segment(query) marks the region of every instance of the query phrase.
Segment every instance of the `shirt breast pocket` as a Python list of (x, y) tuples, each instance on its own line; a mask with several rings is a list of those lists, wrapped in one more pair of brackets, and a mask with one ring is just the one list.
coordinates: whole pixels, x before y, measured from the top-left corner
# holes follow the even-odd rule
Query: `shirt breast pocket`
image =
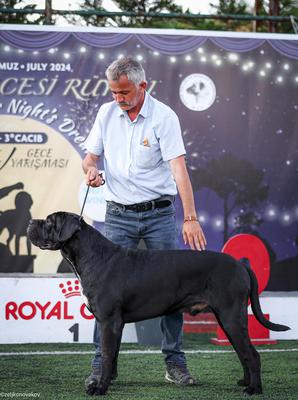
[(160, 149), (158, 144), (154, 145), (149, 146), (139, 145), (137, 149), (136, 160), (137, 167), (144, 169), (147, 169), (154, 168), (158, 163), (161, 159), (161, 156)]

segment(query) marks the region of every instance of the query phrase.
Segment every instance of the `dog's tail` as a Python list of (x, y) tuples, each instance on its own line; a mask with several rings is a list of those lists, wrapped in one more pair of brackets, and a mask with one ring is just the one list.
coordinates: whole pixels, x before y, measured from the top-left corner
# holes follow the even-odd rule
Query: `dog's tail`
[(261, 309), (258, 292), (258, 284), (254, 271), (248, 266), (246, 266), (246, 268), (250, 277), (251, 287), (250, 297), (252, 310), (257, 320), (265, 327), (273, 331), (286, 331), (290, 329), (288, 326), (273, 323), (266, 319)]

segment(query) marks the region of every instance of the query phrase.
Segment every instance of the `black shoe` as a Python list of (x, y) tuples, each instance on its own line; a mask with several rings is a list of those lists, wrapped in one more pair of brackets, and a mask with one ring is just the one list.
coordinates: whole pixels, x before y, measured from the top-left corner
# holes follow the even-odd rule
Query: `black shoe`
[(197, 381), (190, 374), (186, 366), (187, 365), (181, 365), (172, 363), (168, 363), (166, 369), (166, 373), (165, 378), (166, 382), (173, 383), (177, 385), (178, 386), (189, 386), (196, 385)]

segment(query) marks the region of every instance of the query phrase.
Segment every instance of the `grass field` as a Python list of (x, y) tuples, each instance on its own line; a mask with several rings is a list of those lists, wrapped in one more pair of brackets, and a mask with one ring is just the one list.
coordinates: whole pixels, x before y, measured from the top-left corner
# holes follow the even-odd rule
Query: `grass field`
[[(160, 354), (121, 354), (119, 358), (119, 377), (111, 387), (106, 398), (114, 400), (226, 400), (243, 399), (242, 388), (236, 386), (236, 382), (242, 375), (242, 370), (237, 357), (233, 352), (214, 352), (214, 350), (223, 351), (231, 349), (210, 345), (208, 335), (185, 335), (184, 344), (185, 350), (202, 350), (206, 352), (195, 354), (186, 354), (190, 371), (201, 381), (199, 386), (188, 388), (180, 388), (164, 382), (164, 368), (163, 359)], [(72, 399), (76, 400), (89, 398), (84, 392), (84, 379), (89, 373), (92, 354), (86, 354), (14, 355), (0, 356), (0, 397), (21, 398), (58, 399)], [(275, 346), (259, 346), (258, 350), (275, 349), (287, 349), (288, 352), (261, 352), (263, 385), (264, 394), (255, 398), (262, 400), (298, 400), (298, 341), (281, 341)], [(93, 352), (93, 345), (73, 344), (29, 344), (27, 345), (0, 345), (0, 353), (21, 352), (31, 352), (76, 351)], [(147, 350), (142, 346), (123, 344), (120, 350)], [(39, 397), (29, 397), (30, 393), (38, 393)]]

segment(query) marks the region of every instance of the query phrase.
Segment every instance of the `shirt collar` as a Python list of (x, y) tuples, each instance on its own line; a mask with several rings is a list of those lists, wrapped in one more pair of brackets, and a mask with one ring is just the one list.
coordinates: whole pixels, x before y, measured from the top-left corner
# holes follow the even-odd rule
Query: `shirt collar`
[(145, 90), (145, 96), (143, 104), (141, 109), (139, 113), (139, 115), (142, 115), (145, 119), (148, 115), (149, 101), (149, 95)]
[[(150, 96), (145, 90), (145, 96), (143, 104), (140, 111), (138, 115), (143, 115), (141, 116), (145, 118), (148, 117), (149, 103), (149, 96)], [(124, 116), (128, 113), (126, 111), (120, 110), (122, 109), (118, 106), (117, 116)]]

